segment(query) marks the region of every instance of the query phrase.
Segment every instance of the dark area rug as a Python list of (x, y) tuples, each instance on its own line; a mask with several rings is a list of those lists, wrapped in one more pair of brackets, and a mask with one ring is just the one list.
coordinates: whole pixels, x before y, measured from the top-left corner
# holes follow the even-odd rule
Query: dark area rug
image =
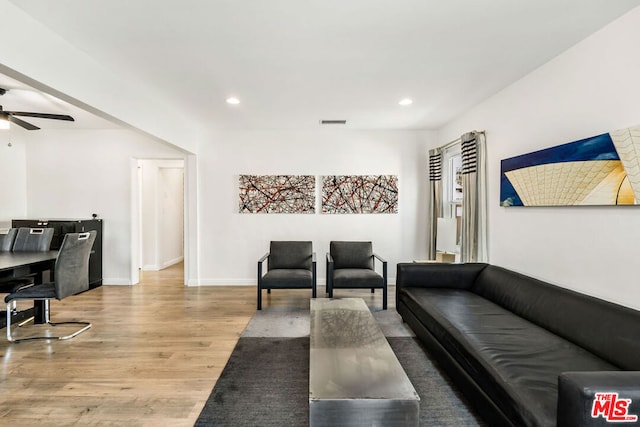
[(485, 426), (478, 415), (471, 409), (462, 395), (449, 380), (434, 364), (427, 354), (426, 350), (416, 337), (386, 337), (414, 387), (421, 399), (420, 404), (420, 426), (449, 426), (453, 427), (474, 426)]
[[(309, 337), (288, 338), (241, 337), (197, 421), (195, 426), (280, 426), (308, 426)], [(481, 426), (479, 419), (467, 406), (463, 399), (433, 364), (417, 339), (412, 337), (388, 337), (389, 342), (421, 398), (420, 409), (420, 426)]]
[(195, 425), (200, 426), (308, 426), (309, 350), (309, 338), (279, 338), (241, 337), (238, 342)]

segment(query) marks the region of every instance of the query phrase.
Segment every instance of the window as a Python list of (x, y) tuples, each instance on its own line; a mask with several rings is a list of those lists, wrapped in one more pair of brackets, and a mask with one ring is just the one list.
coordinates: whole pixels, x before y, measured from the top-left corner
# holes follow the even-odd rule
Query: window
[(443, 187), (443, 196), (442, 225), (439, 229), (439, 238), (442, 242), (442, 251), (459, 253), (459, 249), (461, 236), (461, 225), (463, 192), (462, 185), (462, 165), (461, 144), (456, 144), (444, 150), (443, 157), (443, 167), (442, 171)]

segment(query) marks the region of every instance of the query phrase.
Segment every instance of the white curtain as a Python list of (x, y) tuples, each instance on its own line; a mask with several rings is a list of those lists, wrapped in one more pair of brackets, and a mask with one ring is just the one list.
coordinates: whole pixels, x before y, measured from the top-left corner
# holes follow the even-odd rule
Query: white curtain
[(488, 262), (487, 237), (487, 201), (486, 178), (486, 141), (484, 132), (473, 131), (462, 135), (460, 139), (441, 147), (429, 151), (429, 180), (427, 236), (428, 240), (428, 259), (434, 260), (436, 256), (437, 226), (437, 219), (443, 215), (443, 184), (442, 180), (443, 166), (443, 155), (446, 148), (458, 143), (461, 143), (462, 159), (462, 191), (463, 195), (462, 204), (460, 262)]
[(439, 148), (429, 150), (429, 182), (428, 207), (428, 215), (427, 236), (428, 242), (427, 255), (429, 260), (435, 260), (436, 256), (437, 220), (442, 214), (442, 150)]
[(462, 187), (463, 193), (461, 239), (461, 262), (487, 262), (487, 208), (486, 185), (486, 145), (484, 133), (475, 131), (464, 134), (461, 138), (462, 152)]

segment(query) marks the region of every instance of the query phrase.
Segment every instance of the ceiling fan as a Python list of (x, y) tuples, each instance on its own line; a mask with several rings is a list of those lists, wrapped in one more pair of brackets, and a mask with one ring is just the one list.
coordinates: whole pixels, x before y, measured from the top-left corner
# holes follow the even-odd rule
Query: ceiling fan
[[(7, 111), (3, 110), (2, 104), (0, 107), (0, 120), (4, 120), (15, 124), (27, 130), (37, 130), (41, 128), (18, 118), (15, 116), (40, 118), (67, 121), (74, 121), (74, 118), (68, 115), (29, 112)], [(5, 94), (7, 90), (0, 87), (0, 96)]]

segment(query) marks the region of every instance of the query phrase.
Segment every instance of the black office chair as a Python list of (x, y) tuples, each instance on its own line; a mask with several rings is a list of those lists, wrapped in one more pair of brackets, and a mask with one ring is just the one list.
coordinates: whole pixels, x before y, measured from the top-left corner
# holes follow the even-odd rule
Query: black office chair
[[(17, 230), (16, 228), (2, 228), (0, 231), (0, 252), (11, 252), (14, 243)], [(3, 292), (2, 284), (10, 280), (13, 280), (13, 276), (10, 274), (6, 274), (0, 273), (0, 293), (4, 293)]]
[[(316, 299), (316, 256), (312, 249), (312, 241), (271, 241), (270, 246), (270, 251), (258, 260), (257, 308), (262, 310), (262, 290), (266, 288), (269, 294), (272, 289), (312, 289), (312, 297)], [(266, 259), (268, 272), (262, 276), (262, 266)]]
[(0, 252), (9, 252), (12, 250), (15, 239), (17, 232), (17, 228), (4, 228), (0, 230)]
[[(70, 322), (61, 322), (55, 323), (50, 321), (49, 302), (53, 299), (61, 300), (65, 298), (89, 290), (88, 269), (91, 249), (96, 236), (95, 230), (84, 233), (69, 233), (65, 235), (56, 260), (54, 272), (55, 278), (54, 282), (45, 283), (19, 289), (5, 297), (5, 303), (7, 303), (7, 340), (11, 342), (17, 342), (40, 339), (51, 340), (64, 340), (72, 338), (85, 331), (91, 327), (91, 323), (74, 321)], [(44, 312), (46, 325), (55, 326), (69, 324), (81, 325), (82, 328), (66, 336), (39, 336), (15, 339), (11, 334), (10, 309), (11, 302), (18, 300), (45, 300)]]
[[(329, 298), (333, 298), (333, 290), (339, 288), (370, 288), (372, 293), (377, 288), (383, 289), (383, 309), (387, 310), (387, 261), (372, 251), (372, 242), (360, 242), (330, 241), (330, 251), (327, 255), (327, 291)], [(375, 258), (382, 262), (382, 276), (375, 271)]]
[[(13, 228), (14, 233), (8, 232), (3, 242), (3, 246), (8, 247), (11, 239), (11, 233), (14, 237), (10, 250), (13, 252), (41, 252), (49, 250), (53, 238), (54, 228), (32, 228), (22, 227), (17, 229)], [(24, 276), (4, 278), (0, 279), (0, 293), (11, 293), (23, 287), (34, 285), (34, 278), (32, 275)]]
[(12, 250), (14, 252), (41, 252), (50, 250), (50, 247), (54, 232), (54, 228), (38, 228), (20, 227), (17, 232)]
[[(12, 233), (14, 238), (10, 246), (12, 252), (40, 252), (49, 251), (54, 232), (54, 228), (33, 228), (21, 227), (20, 229), (12, 228), (13, 233), (9, 232), (5, 235), (2, 245), (8, 248)], [(0, 293), (11, 293), (25, 287), (32, 286), (35, 282), (33, 274), (25, 276), (13, 276), (0, 278)], [(14, 301), (12, 313), (16, 313), (16, 305)], [(32, 319), (31, 317), (22, 323), (23, 324)]]

